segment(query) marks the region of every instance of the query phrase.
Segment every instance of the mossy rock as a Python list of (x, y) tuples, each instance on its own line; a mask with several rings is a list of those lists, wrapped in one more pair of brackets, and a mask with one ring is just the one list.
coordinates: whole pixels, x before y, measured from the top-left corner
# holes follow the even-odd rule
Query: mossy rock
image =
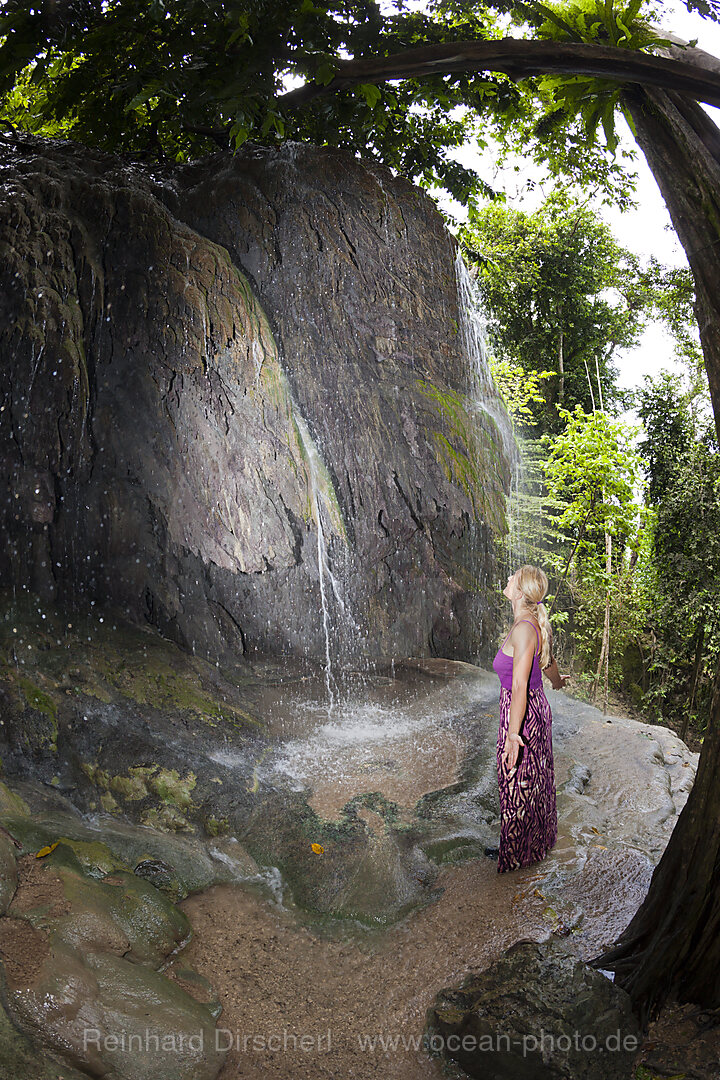
[(4, 782), (0, 781), (0, 817), (8, 812), (15, 815), (30, 814), (30, 809), (26, 802), (18, 795), (13, 792)]

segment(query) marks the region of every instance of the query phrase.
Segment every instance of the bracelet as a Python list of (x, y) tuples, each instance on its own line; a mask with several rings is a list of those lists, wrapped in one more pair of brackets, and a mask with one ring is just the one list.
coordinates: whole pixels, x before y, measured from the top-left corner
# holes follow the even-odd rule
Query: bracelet
[(516, 739), (520, 740), (521, 736), (517, 733), (509, 733), (505, 736), (509, 739)]

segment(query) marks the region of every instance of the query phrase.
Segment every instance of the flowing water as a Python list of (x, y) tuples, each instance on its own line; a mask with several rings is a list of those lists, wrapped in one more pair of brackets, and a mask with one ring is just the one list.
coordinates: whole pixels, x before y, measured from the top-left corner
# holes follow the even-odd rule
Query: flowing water
[(455, 261), (455, 269), (460, 319), (461, 342), (468, 361), (468, 370), (471, 380), (471, 398), (478, 411), (484, 412), (490, 419), (500, 436), (505, 457), (513, 469), (520, 465), (520, 454), (511, 419), (501, 398), (491, 371), (488, 352), (487, 323), (482, 301), (477, 284), (471, 276), (458, 248)]

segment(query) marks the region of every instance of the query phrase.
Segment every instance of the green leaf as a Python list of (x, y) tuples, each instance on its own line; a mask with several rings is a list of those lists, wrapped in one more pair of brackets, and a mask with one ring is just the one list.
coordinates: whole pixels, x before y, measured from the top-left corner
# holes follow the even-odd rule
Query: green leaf
[(614, 116), (614, 101), (611, 101), (602, 111), (602, 124), (607, 145), (611, 152), (615, 152), (618, 142), (618, 138), (615, 127)]
[(637, 135), (636, 125), (634, 119), (630, 110), (624, 102), (621, 105), (622, 112), (633, 136)]
[(628, 6), (623, 14), (623, 22), (629, 25), (635, 20), (645, 0), (631, 0), (631, 2)]
[(318, 68), (315, 74), (315, 81), (321, 85), (328, 85), (333, 79), (337, 73), (338, 69), (336, 65), (331, 60), (325, 60)]
[(369, 108), (373, 109), (382, 96), (381, 92), (377, 86), (373, 84), (360, 84), (357, 88), (363, 95)]
[(136, 109), (141, 105), (153, 98), (158, 96), (159, 87), (155, 84), (145, 88), (135, 95), (125, 107), (123, 112), (129, 112)]
[(630, 43), (632, 39), (631, 31), (627, 28), (619, 16), (616, 18), (616, 24), (623, 32), (622, 36), (618, 37), (616, 44), (620, 44), (624, 40)]

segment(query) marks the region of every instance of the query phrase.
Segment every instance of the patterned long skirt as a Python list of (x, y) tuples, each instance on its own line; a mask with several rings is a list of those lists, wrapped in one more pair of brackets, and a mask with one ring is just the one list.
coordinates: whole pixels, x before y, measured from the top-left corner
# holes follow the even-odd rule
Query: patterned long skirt
[(511, 692), (501, 686), (500, 697), (500, 723), (497, 742), (497, 769), (501, 814), (501, 827), (497, 870), (501, 873), (533, 864), (543, 859), (557, 841), (557, 817), (552, 740), (552, 713), (543, 689), (528, 690), (526, 712), (519, 731), (525, 745), (520, 747), (515, 772), (510, 779), (501, 763), (509, 721)]

